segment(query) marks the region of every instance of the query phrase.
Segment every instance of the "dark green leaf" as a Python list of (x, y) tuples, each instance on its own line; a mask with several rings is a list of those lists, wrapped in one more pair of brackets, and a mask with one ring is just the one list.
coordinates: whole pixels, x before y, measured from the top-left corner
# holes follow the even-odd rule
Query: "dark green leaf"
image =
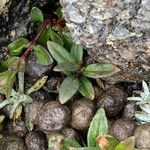
[(33, 47), (34, 51), (35, 54), (40, 64), (41, 63), (43, 65), (49, 65), (53, 63), (53, 59), (52, 58), (45, 48), (39, 45), (37, 45)]
[(94, 99), (94, 90), (91, 82), (85, 77), (81, 77), (80, 80), (80, 84), (79, 91), (83, 96), (92, 100)]
[(81, 62), (83, 57), (83, 47), (84, 46), (80, 45), (74, 43), (72, 47), (71, 48), (71, 52), (70, 50), (71, 55), (75, 57), (78, 62)]
[(20, 38), (16, 40), (15, 41), (8, 45), (8, 47), (10, 51), (10, 55), (13, 56), (17, 56), (21, 54), (24, 48), (26, 48), (29, 42), (27, 39), (23, 38)]
[(70, 62), (71, 63), (75, 63), (75, 58), (71, 56), (71, 54), (64, 48), (58, 44), (54, 42), (48, 41), (47, 44), (49, 51), (53, 57), (59, 64), (62, 63), (66, 63)]
[(96, 147), (97, 145), (96, 138), (99, 136), (103, 135), (108, 134), (108, 127), (107, 120), (104, 109), (103, 108), (99, 108), (97, 112), (93, 118), (92, 122), (90, 124), (89, 131), (88, 129), (87, 142), (89, 147)]
[(71, 48), (74, 43), (70, 33), (68, 32), (57, 32), (57, 33), (61, 38), (63, 40), (64, 46), (69, 52)]
[(83, 71), (84, 76), (85, 76), (93, 78), (101, 78), (110, 76), (120, 71), (120, 69), (114, 65), (110, 64), (93, 64), (86, 66)]
[(67, 76), (72, 76), (72, 72), (68, 71), (63, 71), (63, 73)]
[(81, 67), (77, 64), (65, 63), (59, 63), (58, 65), (58, 69), (59, 67), (61, 71), (76, 71)]
[(9, 63), (10, 65), (13, 61), (18, 60), (18, 57), (10, 57), (6, 60), (5, 61), (0, 67), (0, 72), (5, 71), (8, 69)]
[(60, 38), (58, 34), (56, 34), (50, 27), (49, 35), (52, 41), (62, 46), (63, 46), (63, 42), (61, 38)]
[(59, 100), (61, 104), (64, 104), (66, 102), (78, 91), (79, 87), (79, 80), (77, 78), (73, 77), (67, 77), (67, 79), (66, 77), (60, 87), (59, 94)]
[(59, 150), (69, 150), (70, 147), (74, 147), (77, 148), (81, 147), (79, 143), (73, 139), (69, 138), (64, 138), (63, 143), (63, 147)]
[(50, 39), (50, 34), (49, 34), (51, 30), (51, 27), (49, 26), (47, 26), (40, 36), (38, 40), (40, 40), (38, 41), (44, 44)]
[(62, 18), (63, 14), (62, 13), (62, 8), (63, 7), (59, 6), (55, 13), (57, 13), (55, 14), (59, 17), (57, 18)]
[(42, 23), (44, 20), (43, 14), (41, 10), (38, 8), (37, 7), (33, 7), (31, 11), (31, 15), (32, 19), (36, 22)]

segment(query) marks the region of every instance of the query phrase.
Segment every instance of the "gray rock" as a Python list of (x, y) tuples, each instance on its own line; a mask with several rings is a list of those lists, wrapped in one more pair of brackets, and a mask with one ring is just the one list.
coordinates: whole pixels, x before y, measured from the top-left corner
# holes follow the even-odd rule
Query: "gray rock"
[(23, 140), (22, 139), (15, 136), (9, 136), (2, 138), (0, 141), (0, 150), (26, 150), (25, 144)]
[[(149, 77), (150, 69), (150, 7), (150, 0), (114, 0), (81, 0), (75, 1), (60, 0), (61, 4), (63, 7), (63, 13), (67, 22), (67, 26), (69, 27), (73, 37), (77, 43), (81, 43), (86, 46), (88, 50), (88, 54), (92, 56), (97, 62), (102, 63), (110, 63), (114, 64), (120, 68), (119, 72), (112, 76), (106, 77), (103, 79), (110, 81), (112, 84), (117, 82), (124, 81), (135, 81), (146, 80), (150, 81), (150, 75)], [(68, 9), (70, 8), (76, 8), (74, 9)], [(77, 16), (74, 18), (75, 14)], [(78, 20), (80, 17), (80, 21)]]
[(35, 55), (33, 54), (35, 53), (31, 53), (28, 58), (26, 64), (26, 72), (30, 77), (35, 78), (39, 78), (46, 74), (52, 69), (52, 65), (43, 65), (39, 63)]
[(136, 144), (136, 148), (144, 150), (142, 149), (148, 149), (146, 150), (150, 149), (150, 124), (148, 123), (144, 124), (143, 124), (137, 127), (134, 133)]
[(0, 28), (0, 47), (3, 46), (5, 46), (10, 42), (18, 38), (19, 37), (23, 37), (29, 35), (33, 32), (33, 23), (30, 16), (31, 8), (34, 6), (42, 7), (43, 6), (46, 4), (46, 0), (7, 0), (1, 0), (0, 3), (0, 23), (1, 21)]

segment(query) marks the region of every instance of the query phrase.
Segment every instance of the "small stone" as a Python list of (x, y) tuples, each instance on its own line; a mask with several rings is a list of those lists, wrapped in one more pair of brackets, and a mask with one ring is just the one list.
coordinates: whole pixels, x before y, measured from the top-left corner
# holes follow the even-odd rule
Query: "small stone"
[(110, 131), (111, 135), (112, 135), (120, 141), (122, 141), (128, 138), (133, 135), (134, 129), (135, 131), (135, 126), (136, 126), (134, 121), (131, 121), (123, 119), (121, 119), (117, 120), (110, 128)]
[(0, 141), (0, 150), (26, 150), (25, 144), (23, 140), (22, 139), (15, 136), (9, 136), (2, 138)]
[(97, 103), (98, 108), (99, 107), (103, 107), (105, 109), (106, 113), (106, 114), (108, 117), (112, 117), (118, 115), (123, 108), (125, 103), (126, 97), (126, 95), (124, 91), (120, 89), (115, 87), (110, 87), (112, 88), (107, 89), (107, 91), (103, 93), (103, 94), (99, 96)]
[(38, 101), (34, 100), (31, 104), (27, 104), (25, 107), (25, 117), (30, 121), (35, 124), (37, 124), (38, 120), (37, 119), (38, 113), (42, 108), (44, 104), (44, 102), (42, 101)]
[(14, 121), (9, 122), (9, 132), (18, 136), (18, 137), (22, 137), (26, 135), (27, 131), (25, 124), (21, 118), (19, 118)]
[(69, 109), (65, 106), (61, 105), (59, 102), (55, 101), (52, 101), (48, 102), (42, 107), (38, 113), (38, 125), (42, 131), (46, 132), (47, 131), (58, 131), (66, 127), (68, 124), (70, 120), (70, 113)]
[(132, 102), (128, 102), (130, 103), (127, 103), (124, 109), (123, 113), (123, 117), (130, 120), (134, 120), (135, 118), (136, 104)]
[(25, 142), (27, 147), (27, 150), (46, 150), (47, 149), (46, 146), (46, 140), (42, 134), (35, 132), (29, 132), (25, 138)]
[(136, 148), (141, 149), (145, 149), (146, 150), (150, 149), (150, 124), (148, 123), (141, 125), (136, 128), (134, 133), (136, 145)]
[(68, 128), (64, 128), (61, 132), (65, 137), (71, 138), (75, 140), (79, 141), (80, 138), (78, 133), (75, 129), (67, 127)]
[(85, 98), (80, 100), (74, 101), (71, 105), (72, 114), (71, 117), (71, 124), (72, 128), (80, 130), (84, 130), (88, 129), (89, 126), (94, 114), (94, 107), (93, 103), (89, 100)]
[(36, 57), (33, 53), (31, 53), (28, 58), (26, 64), (26, 72), (30, 77), (35, 78), (39, 78), (43, 76), (49, 72), (52, 68), (52, 65), (43, 65), (39, 63)]

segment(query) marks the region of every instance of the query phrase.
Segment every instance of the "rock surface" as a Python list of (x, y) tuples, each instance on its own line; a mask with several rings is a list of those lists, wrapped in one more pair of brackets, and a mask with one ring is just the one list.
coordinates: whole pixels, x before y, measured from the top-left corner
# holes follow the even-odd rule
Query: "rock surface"
[(114, 75), (106, 78), (112, 84), (117, 82), (124, 81), (135, 81), (146, 80), (150, 81), (150, 75), (149, 77), (150, 69), (150, 1), (148, 0), (111, 0), (60, 0), (63, 7), (63, 13), (67, 22), (67, 26), (69, 27), (72, 34), (74, 38), (78, 43), (82, 43), (84, 45), (88, 48), (88, 52), (97, 62), (102, 63), (111, 63), (117, 65), (120, 69), (120, 71)]
[(6, 46), (9, 42), (14, 40), (19, 37), (23, 37), (28, 35), (32, 33), (33, 31), (33, 23), (32, 23), (30, 15), (31, 9), (34, 6), (40, 7), (45, 5), (46, 4), (46, 0), (0, 0), (0, 47), (2, 46)]

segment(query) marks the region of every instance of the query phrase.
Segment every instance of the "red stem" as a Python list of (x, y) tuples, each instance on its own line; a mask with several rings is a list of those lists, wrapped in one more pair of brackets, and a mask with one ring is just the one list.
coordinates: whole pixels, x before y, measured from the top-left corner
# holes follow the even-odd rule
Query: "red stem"
[(20, 58), (21, 61), (25, 60), (29, 54), (32, 50), (33, 46), (37, 43), (37, 41), (42, 33), (46, 27), (51, 21), (50, 19), (46, 19), (37, 33), (37, 35), (35, 37), (30, 43), (28, 47), (25, 52), (24, 52)]

